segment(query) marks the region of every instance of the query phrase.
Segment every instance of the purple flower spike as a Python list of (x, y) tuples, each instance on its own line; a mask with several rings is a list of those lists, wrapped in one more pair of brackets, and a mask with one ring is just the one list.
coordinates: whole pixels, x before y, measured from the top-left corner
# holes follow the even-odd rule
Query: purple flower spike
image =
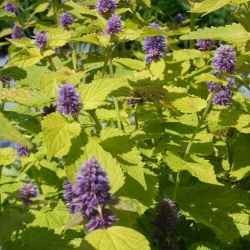
[(113, 0), (97, 0), (96, 4), (96, 8), (100, 15), (105, 16), (109, 15), (109, 16), (114, 14), (115, 13), (116, 5), (115, 1)]
[(102, 209), (101, 213), (100, 213), (97, 211), (92, 214), (94, 215), (91, 215), (90, 219), (86, 225), (85, 226), (88, 231), (89, 232), (90, 232), (96, 229), (106, 229), (114, 224), (117, 220), (116, 216), (109, 210), (107, 209)]
[(18, 190), (18, 192), (24, 204), (28, 204), (32, 202), (32, 201), (33, 200), (29, 199), (37, 196), (37, 187), (31, 182), (29, 183), (24, 185), (23, 188)]
[(17, 14), (19, 13), (19, 11), (17, 7), (13, 4), (9, 2), (6, 2), (4, 5), (4, 10), (10, 12)]
[(203, 51), (207, 51), (212, 50), (210, 49), (214, 46), (215, 42), (211, 40), (197, 40), (196, 45), (198, 49), (198, 50)]
[(14, 25), (12, 29), (11, 39), (12, 37), (12, 39), (16, 39), (24, 37), (25, 35), (23, 31), (22, 27), (18, 26), (19, 25)]
[(16, 148), (17, 155), (21, 157), (21, 156), (26, 155), (24, 156), (29, 156), (30, 153), (29, 152), (28, 148), (22, 145), (18, 144), (17, 143)]
[(184, 16), (180, 13), (176, 14), (173, 18), (174, 20), (177, 24), (181, 24), (185, 19)]
[(232, 102), (232, 98), (231, 89), (227, 86), (220, 86), (215, 95), (213, 101), (214, 104), (219, 105), (227, 106), (231, 104)]
[(35, 42), (37, 47), (40, 48), (45, 47), (47, 44), (47, 40), (46, 33), (44, 32), (36, 32), (35, 35)]
[(73, 16), (70, 14), (65, 12), (63, 13), (62, 14), (60, 18), (60, 25), (65, 27), (73, 23)]
[(76, 92), (75, 88), (72, 85), (68, 83), (65, 83), (61, 85), (58, 92), (57, 105), (57, 109), (61, 114), (66, 115), (74, 115), (78, 114), (82, 107), (82, 105), (80, 101), (80, 97)]
[(112, 16), (112, 17), (108, 19), (105, 30), (104, 29), (104, 34), (108, 34), (111, 35), (118, 32), (122, 31), (122, 27), (121, 18), (119, 15), (116, 15)]
[(233, 72), (235, 68), (236, 58), (236, 51), (228, 45), (220, 45), (220, 46), (216, 51), (212, 60), (212, 64), (213, 68), (219, 72), (231, 73)]
[(80, 168), (80, 172), (76, 176), (76, 182), (74, 186), (73, 186), (67, 181), (64, 182), (64, 197), (68, 208), (70, 213), (75, 213), (79, 212), (83, 214), (87, 221), (86, 227), (89, 232), (99, 228), (103, 228), (104, 229), (109, 227), (117, 220), (115, 216), (106, 206), (111, 204), (114, 200), (114, 198), (111, 194), (108, 180), (105, 172), (101, 168), (101, 167), (95, 158), (91, 158), (84, 163)]
[[(177, 237), (176, 239), (175, 233), (177, 226), (180, 220), (180, 214), (177, 209), (174, 202), (169, 199), (165, 199), (158, 203), (157, 208), (157, 212), (155, 218), (153, 222), (155, 226), (155, 233), (154, 235), (157, 243), (159, 247), (159, 249), (179, 249), (178, 246)], [(174, 246), (178, 248), (173, 248)]]
[[(156, 60), (158, 60), (164, 57), (164, 53), (166, 48), (165, 39), (165, 37), (163, 36), (155, 36), (153, 37), (146, 37), (144, 40), (144, 42), (143, 49), (146, 55), (145, 60), (146, 58), (146, 63), (149, 64), (153, 61)], [(151, 27), (155, 29), (160, 29), (160, 27), (159, 25), (155, 23), (151, 23), (150, 26)]]

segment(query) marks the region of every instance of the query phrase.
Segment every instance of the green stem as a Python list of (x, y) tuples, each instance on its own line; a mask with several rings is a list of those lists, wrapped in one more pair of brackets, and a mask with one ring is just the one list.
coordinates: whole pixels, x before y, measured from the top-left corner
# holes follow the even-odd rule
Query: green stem
[[(122, 129), (122, 124), (120, 114), (119, 108), (119, 104), (117, 98), (113, 97), (114, 106), (115, 106), (117, 120), (117, 124), (119, 129)], [(112, 64), (112, 52), (111, 50), (110, 56), (108, 60), (109, 69), (111, 78), (115, 77), (114, 76)]]
[(32, 168), (31, 171), (34, 178), (37, 186), (40, 194), (43, 194), (42, 187), (41, 189), (41, 184), (36, 174), (36, 172), (34, 168)]
[[(196, 14), (195, 13), (191, 13), (191, 18), (190, 27), (190, 31), (194, 31), (195, 30), (196, 20)], [(190, 49), (194, 48), (195, 42), (194, 40), (190, 40)]]
[(50, 56), (48, 59), (51, 67), (52, 69), (52, 71), (56, 71), (56, 68), (54, 63), (53, 62), (52, 58)]
[[(185, 151), (184, 158), (183, 157), (184, 165), (186, 160), (186, 159), (190, 152), (192, 145), (197, 134), (206, 117), (213, 100), (215, 93), (216, 93), (214, 89), (213, 94), (212, 92), (208, 98), (208, 101), (201, 118), (198, 123), (197, 127), (196, 127), (192, 136), (189, 142)], [(180, 184), (181, 178), (181, 176), (182, 172), (178, 172), (176, 179), (176, 181), (173, 193), (173, 200), (177, 200), (176, 199), (178, 192)]]
[[(2, 211), (2, 200), (1, 191), (0, 194), (0, 214)], [(2, 172), (2, 167), (0, 167), (0, 184), (1, 186)]]
[(95, 112), (95, 110), (91, 110), (90, 112), (89, 110), (89, 113), (94, 121), (96, 125), (96, 127), (98, 134), (99, 134), (102, 129), (101, 123), (100, 122)]

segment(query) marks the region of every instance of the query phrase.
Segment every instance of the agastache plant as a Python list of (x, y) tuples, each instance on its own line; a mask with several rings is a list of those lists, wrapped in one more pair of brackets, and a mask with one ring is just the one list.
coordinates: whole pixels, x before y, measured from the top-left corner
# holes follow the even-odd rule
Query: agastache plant
[(106, 16), (113, 15), (115, 12), (116, 8), (116, 4), (114, 0), (97, 0), (96, 4), (96, 8), (100, 15), (101, 14), (102, 16)]
[(22, 27), (18, 26), (19, 25), (14, 25), (12, 29), (11, 39), (12, 37), (12, 39), (16, 39), (24, 37), (25, 35), (23, 30)]
[(110, 190), (109, 184), (106, 173), (102, 170), (100, 165), (95, 158), (91, 158), (84, 163), (80, 168), (80, 172), (76, 176), (75, 185), (71, 185), (69, 181), (66, 180), (64, 183), (64, 197), (68, 208), (70, 213), (81, 212), (88, 222), (85, 226), (89, 232), (99, 228), (107, 228), (113, 224), (117, 220), (114, 214), (106, 207), (114, 201), (114, 197), (111, 195)]
[(122, 27), (121, 18), (119, 15), (115, 15), (111, 17), (107, 20), (105, 31), (104, 29), (104, 34), (114, 35), (112, 34), (114, 34), (122, 31)]
[(220, 46), (216, 51), (214, 54), (212, 61), (212, 64), (213, 68), (219, 72), (231, 73), (235, 70), (236, 56), (236, 51), (229, 45), (220, 45)]
[(177, 24), (181, 24), (185, 19), (185, 17), (180, 13), (176, 14), (173, 18), (174, 20)]
[(36, 32), (35, 34), (35, 38), (34, 36), (35, 40), (35, 43), (38, 48), (42, 48), (46, 46), (47, 44), (47, 38), (46, 33), (42, 31), (43, 32)]
[(28, 156), (30, 155), (30, 153), (27, 147), (24, 146), (20, 144), (17, 144), (16, 147), (16, 152), (18, 156), (25, 156), (23, 155)]
[(19, 13), (19, 10), (18, 9), (13, 3), (9, 2), (5, 2), (4, 6), (4, 10), (10, 12), (17, 14)]
[(207, 51), (211, 50), (215, 43), (214, 41), (210, 40), (197, 40), (196, 44), (196, 48), (197, 46), (198, 50), (203, 51)]
[(67, 116), (68, 115), (77, 115), (80, 111), (82, 107), (82, 104), (80, 99), (80, 95), (76, 93), (76, 91), (74, 87), (69, 83), (64, 83), (59, 87), (57, 99), (57, 110), (62, 114)]
[[(151, 37), (146, 37), (144, 40), (143, 51), (144, 49), (145, 55), (146, 64), (150, 64), (152, 61), (156, 61), (164, 57), (164, 53), (166, 49), (165, 37), (163, 36), (155, 36)], [(151, 23), (149, 26), (155, 29), (159, 30), (160, 28), (160, 26), (156, 23)]]
[(37, 186), (35, 185), (31, 182), (29, 183), (24, 185), (23, 188), (19, 189), (18, 192), (24, 204), (28, 204), (32, 202), (31, 198), (33, 198), (37, 196)]
[(73, 16), (70, 14), (66, 12), (65, 12), (61, 14), (60, 19), (60, 25), (66, 27), (71, 24), (73, 23)]

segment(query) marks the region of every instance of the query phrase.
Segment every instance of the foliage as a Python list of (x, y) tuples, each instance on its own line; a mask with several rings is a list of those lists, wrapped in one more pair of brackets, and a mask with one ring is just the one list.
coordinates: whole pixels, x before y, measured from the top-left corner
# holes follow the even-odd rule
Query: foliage
[[(0, 66), (0, 139), (5, 139), (26, 150), (26, 154), (19, 154), (12, 145), (0, 148), (0, 249), (6, 250), (53, 249), (129, 250), (168, 249), (249, 249), (250, 215), (249, 193), (250, 177), (250, 70), (250, 0), (238, 0), (168, 1), (134, 0), (107, 0), (23, 1), (9, 0), (8, 4), (15, 5), (18, 11), (11, 11), (11, 5), (6, 6), (6, 1), (2, 1), (0, 14), (1, 24), (0, 40), (1, 51), (8, 57)], [(78, 191), (84, 162), (92, 158), (97, 159), (99, 175), (89, 163), (89, 171), (83, 179), (90, 176), (99, 183), (86, 182), (83, 190), (96, 190), (89, 199)], [(67, 209), (77, 203), (81, 208), (81, 199), (91, 207), (91, 216), (82, 208), (72, 214)], [(209, 47), (202, 50), (195, 44), (196, 40), (212, 40)], [(109, 200), (93, 206), (101, 189)], [(14, 34), (13, 24), (20, 27), (22, 32)], [(177, 9), (181, 11), (182, 19), (176, 20)], [(113, 216), (110, 221), (113, 225), (103, 223), (109, 216)], [(69, 108), (70, 112), (63, 112), (59, 105), (65, 108)], [(171, 225), (172, 231), (167, 227), (163, 230), (162, 225)], [(91, 186), (100, 183), (99, 190)], [(67, 85), (66, 91), (57, 92)], [(227, 47), (230, 56), (222, 49)], [(217, 13), (223, 13), (219, 20)], [(214, 60), (220, 66), (214, 67)], [(158, 223), (154, 222), (158, 213)], [(68, 184), (65, 192), (65, 179)], [(87, 228), (99, 228), (92, 231)], [(31, 195), (30, 190), (36, 191)], [(95, 8), (96, 1), (99, 7)]]

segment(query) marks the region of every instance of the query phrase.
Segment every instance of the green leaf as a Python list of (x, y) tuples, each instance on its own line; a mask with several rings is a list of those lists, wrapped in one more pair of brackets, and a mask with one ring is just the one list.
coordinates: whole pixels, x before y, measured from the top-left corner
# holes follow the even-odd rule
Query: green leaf
[(195, 96), (189, 96), (185, 97), (179, 98), (173, 101), (172, 104), (174, 107), (183, 113), (195, 113), (200, 111), (205, 108), (207, 104), (206, 100), (200, 98)]
[(181, 187), (177, 196), (177, 201), (182, 210), (183, 215), (189, 218), (193, 219), (197, 222), (205, 225), (215, 232), (215, 233), (220, 240), (227, 243), (233, 242), (235, 239), (249, 235), (250, 228), (249, 224), (250, 204), (249, 194), (245, 191), (240, 190), (236, 188), (225, 187), (203, 184), (198, 184), (187, 187)]
[(247, 135), (241, 134), (235, 140), (232, 144), (231, 146), (232, 158), (232, 168), (230, 172), (230, 178), (234, 181), (240, 181), (240, 180), (249, 176), (250, 172), (250, 157), (249, 159), (250, 151), (249, 143), (250, 139), (250, 135), (248, 133)]
[(207, 14), (211, 12), (215, 11), (223, 7), (231, 2), (231, 0), (204, 0), (200, 3), (197, 3), (191, 10), (191, 12), (196, 13), (203, 13), (205, 12)]
[(241, 114), (239, 117), (238, 121), (237, 119), (236, 129), (241, 132), (244, 133), (250, 134), (250, 115), (248, 114)]
[(236, 44), (238, 47), (239, 43), (241, 45), (245, 43), (250, 39), (250, 35), (249, 34), (240, 23), (233, 23), (233, 24), (224, 26), (225, 27), (213, 27), (209, 28), (207, 27), (203, 29), (198, 29), (197, 31), (193, 31), (186, 35), (181, 36), (180, 39), (182, 40), (203, 39), (220, 40)]
[(60, 234), (61, 233), (63, 229), (65, 224), (69, 218), (69, 215), (66, 207), (62, 201), (59, 201), (57, 205), (53, 208), (51, 208), (45, 207), (39, 210), (31, 210), (32, 213), (35, 217), (34, 221), (30, 224), (29, 223), (29, 227), (33, 227), (37, 226), (41, 227), (45, 227), (49, 229), (53, 229), (56, 233)]
[(15, 161), (16, 157), (16, 153), (14, 149), (12, 148), (0, 148), (0, 166), (2, 165), (4, 166), (9, 165)]
[(94, 157), (95, 157), (100, 164), (104, 171), (106, 171), (110, 184), (111, 188), (111, 192), (114, 193), (124, 185), (124, 179), (125, 179), (120, 165), (115, 158), (113, 158), (111, 154), (105, 151), (94, 139), (90, 139), (87, 145), (86, 146), (86, 154), (88, 159)]
[(193, 59), (201, 57), (202, 53), (201, 51), (193, 49), (185, 49), (181, 50), (177, 50), (173, 51), (173, 59), (176, 61), (186, 61), (193, 60)]
[(129, 88), (129, 86), (128, 82), (126, 78), (117, 78), (113, 79), (104, 79), (96, 80), (87, 85), (82, 85), (79, 89), (79, 93), (80, 93), (83, 104), (83, 109), (87, 110), (91, 110), (95, 109), (100, 106), (104, 105), (107, 98), (112, 92), (121, 88)]
[(159, 59), (161, 60), (153, 61), (150, 63), (150, 71), (152, 75), (152, 80), (156, 80), (156, 79), (160, 78), (163, 73), (165, 69), (165, 63), (163, 59)]
[(11, 141), (16, 142), (23, 145), (28, 147), (32, 147), (32, 144), (17, 130), (15, 128), (3, 115), (4, 114), (0, 113), (0, 125), (1, 123), (0, 130), (0, 138), (2, 139), (6, 139)]
[(70, 41), (71, 35), (72, 34), (68, 31), (62, 28), (52, 28), (54, 29), (49, 29), (46, 34), (47, 36), (48, 42), (48, 46), (52, 47), (53, 48), (61, 47), (63, 46)]
[(40, 62), (40, 60), (44, 58), (54, 54), (54, 51), (52, 50), (48, 50), (41, 54), (39, 49), (37, 48), (30, 48), (22, 51), (20, 53), (11, 55), (11, 56), (5, 68), (10, 67), (16, 66), (17, 67), (24, 68), (32, 66), (39, 62)]
[(135, 70), (142, 70), (146, 67), (144, 62), (134, 59), (128, 58), (113, 58), (112, 63), (113, 61), (114, 65), (120, 65), (127, 68)]
[(67, 154), (68, 153), (71, 146), (71, 140), (79, 135), (81, 130), (80, 124), (76, 122), (67, 122), (67, 121), (63, 116), (58, 113), (53, 113), (49, 115), (48, 115), (43, 119), (42, 124), (43, 139), (47, 149), (47, 156), (50, 161), (53, 157), (61, 157)]
[(87, 235), (81, 246), (81, 249), (88, 250), (116, 250), (150, 250), (150, 245), (146, 238), (141, 234), (133, 229), (119, 226), (114, 226), (104, 230), (100, 229), (93, 232)]
[(10, 88), (8, 89), (1, 89), (0, 92), (0, 100), (1, 100), (18, 103), (27, 106), (35, 106), (44, 105), (50, 102), (50, 99), (38, 91), (30, 90), (32, 89), (18, 88)]
[(167, 152), (165, 159), (165, 161), (171, 169), (175, 172), (179, 172), (184, 170), (188, 171), (191, 175), (197, 178), (202, 182), (209, 183), (209, 184), (222, 185), (222, 184), (217, 181), (216, 176), (214, 172), (213, 166), (206, 160), (202, 158), (193, 155), (191, 156), (190, 157), (189, 161), (184, 161), (183, 159), (171, 152)]

